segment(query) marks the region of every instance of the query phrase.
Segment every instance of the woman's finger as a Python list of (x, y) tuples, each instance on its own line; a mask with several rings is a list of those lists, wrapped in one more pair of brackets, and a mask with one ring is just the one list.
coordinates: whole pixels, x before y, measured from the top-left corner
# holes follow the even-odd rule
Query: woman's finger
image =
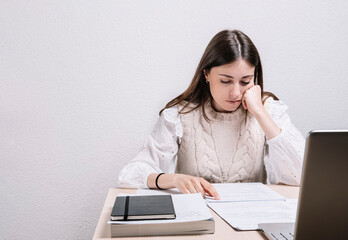
[(215, 200), (219, 200), (220, 198), (219, 194), (217, 192), (213, 186), (213, 185), (209, 183), (209, 182), (202, 178), (201, 181), (201, 183), (205, 191), (206, 192), (213, 197), (214, 197)]
[(200, 181), (195, 179), (194, 182), (194, 186), (197, 192), (200, 192), (204, 198), (206, 192), (205, 191), (203, 187), (202, 186)]
[(187, 181), (185, 185), (187, 189), (188, 189), (190, 193), (197, 193), (197, 191), (191, 182), (192, 181)]
[(247, 107), (246, 101), (245, 101), (243, 97), (242, 104), (245, 110), (249, 109)]
[(185, 194), (189, 194), (190, 192), (184, 185), (183, 186), (179, 186), (177, 187), (181, 193)]

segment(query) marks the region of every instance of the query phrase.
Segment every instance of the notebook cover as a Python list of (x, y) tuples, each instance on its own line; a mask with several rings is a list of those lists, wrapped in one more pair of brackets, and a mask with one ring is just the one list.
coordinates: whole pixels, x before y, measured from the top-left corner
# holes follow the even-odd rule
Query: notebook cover
[(127, 196), (120, 196), (116, 198), (114, 206), (112, 210), (111, 217), (112, 220), (134, 220), (157, 219), (175, 219), (175, 213), (172, 199), (171, 195), (145, 195), (143, 196), (129, 196), (128, 204), (127, 206), (126, 200)]

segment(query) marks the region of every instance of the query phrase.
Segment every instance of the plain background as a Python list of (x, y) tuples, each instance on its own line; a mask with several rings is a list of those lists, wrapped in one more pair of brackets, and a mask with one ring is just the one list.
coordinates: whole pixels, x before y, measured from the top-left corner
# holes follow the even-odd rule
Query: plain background
[(170, 100), (185, 90), (191, 80), (205, 47), (215, 34), (224, 29), (238, 29), (244, 31), (254, 42), (260, 52), (264, 72), (265, 90), (272, 91), (289, 106), (289, 113), (293, 122), (305, 136), (311, 129), (348, 129), (347, 41), (348, 37), (347, 18), (348, 0), (264, 1), (229, 0), (221, 1), (164, 1), (160, 0), (134, 1), (89, 0), (15, 1), (0, 0), (0, 162), (0, 233), (1, 239), (91, 239), (97, 223), (108, 189), (117, 185), (118, 170), (136, 155), (158, 118), (158, 111)]

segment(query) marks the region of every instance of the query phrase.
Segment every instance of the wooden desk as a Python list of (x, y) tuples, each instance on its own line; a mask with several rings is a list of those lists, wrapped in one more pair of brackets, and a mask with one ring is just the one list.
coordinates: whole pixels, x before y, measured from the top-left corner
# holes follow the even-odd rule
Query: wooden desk
[[(217, 239), (221, 240), (226, 239), (246, 240), (261, 239), (268, 239), (259, 231), (236, 231), (222, 219), (214, 212), (210, 209), (211, 212), (215, 220), (215, 233), (213, 234), (196, 235), (182, 236), (177, 236), (139, 237), (119, 238), (122, 239), (165, 239), (194, 239), (206, 239), (204, 240), (213, 239)], [(120, 193), (135, 193), (136, 189), (122, 189), (110, 188), (102, 210), (95, 232), (93, 239), (96, 240), (104, 240), (111, 239), (110, 226), (108, 226), (107, 222), (109, 219), (110, 215), (116, 196)], [(299, 191), (299, 187), (295, 187), (280, 185), (267, 185), (272, 189), (279, 193), (285, 197), (290, 198), (297, 198)]]

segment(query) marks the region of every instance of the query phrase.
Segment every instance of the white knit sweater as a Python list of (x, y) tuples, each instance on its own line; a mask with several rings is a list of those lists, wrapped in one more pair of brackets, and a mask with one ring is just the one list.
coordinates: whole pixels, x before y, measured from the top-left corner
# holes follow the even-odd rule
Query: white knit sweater
[(281, 134), (267, 141), (262, 130), (253, 116), (249, 112), (246, 124), (245, 123), (245, 113), (241, 108), (231, 113), (223, 113), (215, 112), (208, 103), (205, 111), (212, 122), (206, 122), (201, 113), (199, 108), (188, 114), (178, 114), (179, 107), (174, 107), (164, 110), (151, 134), (145, 142), (143, 148), (132, 161), (120, 171), (118, 187), (137, 188), (147, 188), (147, 178), (149, 174), (162, 172), (169, 173), (178, 172), (203, 177), (212, 182), (264, 181), (264, 168), (267, 174), (266, 182), (276, 184), (281, 183), (291, 185), (299, 185), (300, 181), (304, 148), (304, 139), (300, 132), (293, 126), (286, 111), (287, 107), (282, 101), (278, 101), (268, 98), (264, 106), (272, 118), (282, 130)]
[(230, 113), (222, 113), (216, 112), (208, 102), (205, 106), (205, 111), (209, 121), (204, 118), (201, 107), (197, 108), (189, 113), (180, 115), (181, 120), (183, 127), (183, 134), (182, 141), (179, 148), (176, 172), (202, 177), (212, 183), (231, 182), (265, 182), (264, 175), (263, 152), (265, 141), (265, 135), (255, 118), (249, 112), (246, 116), (246, 111), (241, 107), (235, 111)]

